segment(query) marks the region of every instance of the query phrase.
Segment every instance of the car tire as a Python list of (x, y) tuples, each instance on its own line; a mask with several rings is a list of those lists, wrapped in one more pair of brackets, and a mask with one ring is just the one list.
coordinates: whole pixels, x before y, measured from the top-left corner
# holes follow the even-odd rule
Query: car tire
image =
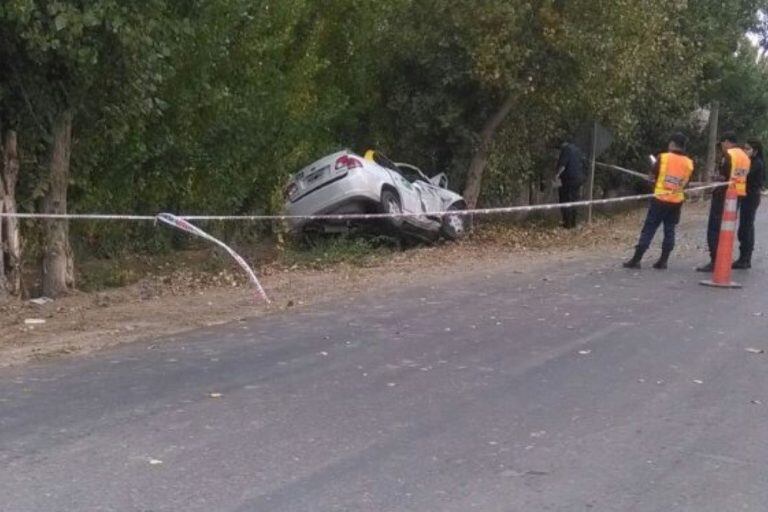
[[(451, 215), (449, 214), (443, 217), (441, 232), (444, 237), (449, 240), (458, 240), (466, 237), (471, 230), (472, 226), (472, 219), (470, 215)], [(459, 204), (457, 204), (450, 206), (449, 211), (460, 211), (466, 208)]]
[[(388, 214), (399, 214), (403, 212), (402, 208), (402, 204), (397, 193), (389, 189), (384, 189), (381, 195), (381, 212)], [(403, 217), (390, 217), (383, 219), (384, 224), (387, 228), (398, 232), (402, 230), (403, 224)]]

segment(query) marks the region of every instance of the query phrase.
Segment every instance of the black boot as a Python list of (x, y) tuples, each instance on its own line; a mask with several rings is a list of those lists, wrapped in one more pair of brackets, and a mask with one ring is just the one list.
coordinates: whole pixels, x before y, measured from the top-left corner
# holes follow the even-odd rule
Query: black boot
[(670, 250), (662, 250), (662, 253), (659, 259), (653, 266), (654, 269), (661, 270), (666, 270), (668, 267), (668, 260), (670, 255), (672, 251)]
[(641, 261), (645, 252), (637, 247), (632, 258), (628, 262), (623, 263), (623, 267), (629, 269), (641, 269)]
[(732, 264), (732, 269), (736, 269), (743, 270), (751, 269), (751, 256), (740, 255), (739, 259)]

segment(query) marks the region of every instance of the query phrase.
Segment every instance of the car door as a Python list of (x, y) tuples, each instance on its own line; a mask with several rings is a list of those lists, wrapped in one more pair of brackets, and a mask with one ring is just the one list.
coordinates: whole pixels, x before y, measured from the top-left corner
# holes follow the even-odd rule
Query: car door
[(365, 159), (372, 161), (380, 167), (388, 175), (390, 184), (394, 186), (397, 191), (400, 198), (402, 211), (406, 213), (419, 213), (422, 211), (419, 193), (413, 186), (407, 175), (403, 174), (397, 165), (380, 152), (372, 150), (366, 152)]
[(424, 181), (419, 181), (415, 184), (420, 189), (422, 202), (426, 212), (441, 212), (444, 208), (440, 189), (428, 182)]
[(439, 195), (435, 189), (421, 171), (417, 168), (408, 164), (397, 164), (400, 174), (415, 192), (415, 198), (418, 202), (417, 211), (426, 213), (423, 215), (407, 219), (408, 222), (419, 228), (429, 231), (434, 231), (439, 230), (441, 223), (440, 217), (430, 217), (427, 212), (437, 212), (442, 211), (442, 207)]
[(392, 178), (401, 198), (403, 210), (404, 212), (413, 213), (419, 213), (423, 212), (420, 191), (405, 177), (399, 172), (392, 170), (391, 172)]
[(422, 211), (427, 213), (432, 212), (438, 212), (442, 210), (442, 203), (440, 199), (439, 191), (418, 168), (408, 164), (397, 164), (402, 173), (415, 188), (419, 196)]

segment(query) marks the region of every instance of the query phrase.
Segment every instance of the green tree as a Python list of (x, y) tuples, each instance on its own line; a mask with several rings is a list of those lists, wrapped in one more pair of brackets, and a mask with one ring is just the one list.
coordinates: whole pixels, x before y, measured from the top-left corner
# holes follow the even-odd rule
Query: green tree
[[(25, 205), (42, 193), (47, 211), (94, 210), (153, 213), (158, 211), (232, 213), (277, 211), (282, 205), (282, 188), (289, 175), (326, 152), (345, 146), (360, 150), (375, 146), (426, 169), (448, 172), (454, 184), (464, 185), (468, 202), (505, 203), (542, 199), (530, 191), (550, 171), (552, 142), (571, 133), (586, 120), (598, 119), (615, 132), (614, 157), (628, 160), (655, 148), (667, 130), (687, 125), (690, 112), (716, 98), (727, 107), (726, 116), (742, 120), (744, 131), (759, 131), (762, 76), (739, 45), (745, 31), (761, 28), (757, 13), (767, 0), (674, 0), (537, 0), (528, 2), (449, 0), (336, 0), (327, 3), (310, 0), (153, 0), (136, 5), (118, 0), (76, 1), (8, 0), (0, 6), (0, 111), (3, 123), (19, 128), (26, 155), (37, 156), (42, 168), (23, 175), (41, 178), (22, 185)], [(108, 254), (107, 248), (150, 245), (149, 226), (119, 227), (86, 224), (72, 229), (92, 254)], [(46, 270), (53, 269), (48, 289), (55, 291), (66, 285), (66, 223), (51, 223), (47, 229)]]
[(744, 137), (755, 136), (763, 137), (768, 135), (768, 89), (766, 85), (768, 78), (768, 62), (748, 40), (744, 39), (737, 51), (722, 61), (720, 79), (713, 83), (704, 98), (709, 101), (718, 101), (721, 106), (721, 124), (724, 128), (735, 131)]
[[(42, 205), (45, 213), (58, 214), (67, 213), (67, 194), (70, 181), (70, 164), (73, 147), (73, 125), (102, 129), (105, 137), (125, 135), (125, 119), (154, 110), (157, 106), (154, 94), (162, 78), (168, 55), (166, 40), (167, 21), (162, 15), (166, 6), (163, 2), (153, 0), (133, 6), (114, 0), (104, 0), (97, 2), (10, 0), (0, 6), (0, 45), (8, 72), (4, 81), (3, 103), (16, 103), (1, 110), (7, 114), (28, 116), (33, 122), (33, 135), (47, 146), (45, 190)], [(65, 220), (45, 223), (43, 271), (43, 293), (54, 297), (68, 290), (73, 284), (73, 261), (68, 238), (68, 225)]]

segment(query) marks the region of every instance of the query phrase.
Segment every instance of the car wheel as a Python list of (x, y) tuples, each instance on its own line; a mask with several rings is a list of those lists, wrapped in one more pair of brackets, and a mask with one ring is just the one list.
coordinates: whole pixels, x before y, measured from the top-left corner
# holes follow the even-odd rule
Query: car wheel
[[(386, 189), (382, 192), (381, 199), (381, 208), (383, 213), (392, 214), (400, 214), (403, 212), (400, 199), (394, 191)], [(390, 217), (385, 219), (384, 220), (384, 224), (391, 229), (400, 230), (403, 224), (403, 217)]]
[[(450, 240), (457, 240), (465, 237), (471, 229), (472, 225), (472, 220), (469, 215), (449, 214), (443, 218), (443, 221), (441, 231), (444, 237)], [(460, 205), (452, 205), (449, 209), (449, 211), (459, 211), (464, 210), (464, 207)]]

